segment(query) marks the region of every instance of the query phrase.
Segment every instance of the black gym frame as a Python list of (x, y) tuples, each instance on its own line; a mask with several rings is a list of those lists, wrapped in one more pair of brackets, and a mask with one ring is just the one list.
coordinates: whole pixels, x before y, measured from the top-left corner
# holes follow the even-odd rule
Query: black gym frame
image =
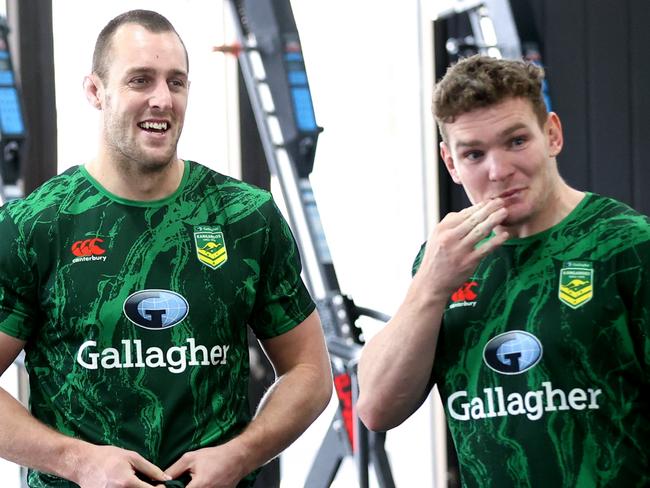
[(14, 62), (19, 75), (23, 102), (27, 139), (22, 154), (21, 168), (25, 186), (25, 196), (46, 180), (57, 174), (57, 125), (55, 91), (53, 41), (52, 8), (52, 0), (7, 0), (7, 19), (11, 37), (14, 41)]
[[(647, 0), (510, 0), (520, 36), (524, 38), (531, 28), (536, 30), (549, 85), (552, 106), (562, 120), (566, 144), (558, 159), (560, 171), (569, 184), (577, 188), (611, 196), (629, 204), (642, 213), (650, 214), (650, 193), (644, 186), (650, 182), (650, 166), (647, 160), (650, 153), (650, 55), (647, 50), (650, 45), (650, 7)], [(440, 162), (440, 201), (441, 215), (464, 207), (467, 201), (461, 189), (451, 181), (444, 167)], [(458, 19), (434, 23), (436, 58), (436, 80), (445, 72), (445, 42), (448, 37), (456, 37), (462, 27)], [(522, 3), (529, 14), (527, 18), (517, 18)]]

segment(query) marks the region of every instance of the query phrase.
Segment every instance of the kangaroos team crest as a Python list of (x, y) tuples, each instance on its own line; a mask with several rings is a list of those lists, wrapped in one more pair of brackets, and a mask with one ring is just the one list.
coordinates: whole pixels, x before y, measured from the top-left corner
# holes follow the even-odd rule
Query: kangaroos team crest
[(593, 295), (593, 268), (591, 262), (579, 261), (569, 261), (564, 263), (560, 271), (559, 290), (559, 300), (574, 309), (578, 308), (592, 299)]
[(196, 226), (194, 236), (198, 260), (207, 266), (213, 269), (217, 269), (227, 261), (227, 251), (223, 233), (219, 226), (209, 227), (211, 226)]

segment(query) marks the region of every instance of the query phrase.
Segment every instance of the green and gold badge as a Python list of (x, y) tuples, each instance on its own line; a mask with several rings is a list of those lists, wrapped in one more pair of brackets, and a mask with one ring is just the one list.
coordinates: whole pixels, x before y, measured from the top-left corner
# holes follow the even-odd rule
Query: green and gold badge
[(560, 271), (559, 288), (559, 300), (574, 309), (576, 309), (591, 300), (593, 296), (593, 267), (591, 262), (579, 261), (569, 261), (564, 263)]
[(216, 269), (222, 265), (227, 261), (227, 251), (223, 233), (219, 226), (212, 227), (206, 226), (196, 226), (194, 236), (198, 260), (212, 269)]

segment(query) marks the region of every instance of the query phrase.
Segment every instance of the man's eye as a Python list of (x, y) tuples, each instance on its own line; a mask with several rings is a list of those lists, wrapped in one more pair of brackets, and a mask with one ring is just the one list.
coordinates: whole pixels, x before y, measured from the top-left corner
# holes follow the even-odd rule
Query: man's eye
[(475, 161), (479, 159), (484, 154), (480, 151), (470, 151), (464, 154), (464, 158), (469, 160), (471, 161)]
[(182, 80), (172, 80), (171, 79), (170, 84), (175, 87), (180, 88), (184, 87), (186, 85), (184, 81)]
[(517, 147), (521, 146), (526, 142), (526, 138), (522, 136), (518, 136), (520, 137), (515, 137), (511, 140), (511, 144), (513, 147)]
[(131, 83), (137, 85), (141, 85), (146, 83), (146, 78), (142, 77), (136, 77), (131, 80)]

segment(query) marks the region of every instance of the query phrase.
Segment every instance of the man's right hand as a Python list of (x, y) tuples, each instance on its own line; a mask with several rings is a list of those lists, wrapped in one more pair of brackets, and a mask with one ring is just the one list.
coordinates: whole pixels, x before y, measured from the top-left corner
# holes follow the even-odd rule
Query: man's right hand
[[(364, 347), (359, 364), (359, 376), (360, 394), (356, 409), (367, 427), (373, 430), (385, 431), (398, 425), (411, 415), (424, 399), (428, 391), (440, 327), (446, 304), (451, 296), (475, 270), (480, 260), (499, 246), (508, 238), (508, 234), (497, 228), (508, 215), (502, 199), (495, 199), (469, 207), (457, 213), (450, 213), (439, 223), (429, 237), (420, 266), (402, 303), (393, 317)], [(481, 243), (493, 230), (497, 235)]]
[(508, 215), (502, 199), (497, 198), (468, 207), (457, 213), (450, 213), (438, 223), (428, 239), (425, 250), (417, 275), (417, 279), (425, 280), (427, 288), (435, 299), (446, 302), (453, 292), (457, 290), (476, 268), (480, 260), (506, 241), (509, 236), (506, 231), (496, 232), (496, 236), (476, 246), (501, 224)]
[[(172, 479), (159, 468), (147, 460), (138, 453), (112, 446), (99, 446), (86, 444), (83, 451), (75, 462), (76, 466), (75, 474), (72, 480), (84, 488), (143, 488), (162, 487), (164, 481)], [(161, 481), (158, 485), (145, 482), (140, 478), (145, 478)]]

